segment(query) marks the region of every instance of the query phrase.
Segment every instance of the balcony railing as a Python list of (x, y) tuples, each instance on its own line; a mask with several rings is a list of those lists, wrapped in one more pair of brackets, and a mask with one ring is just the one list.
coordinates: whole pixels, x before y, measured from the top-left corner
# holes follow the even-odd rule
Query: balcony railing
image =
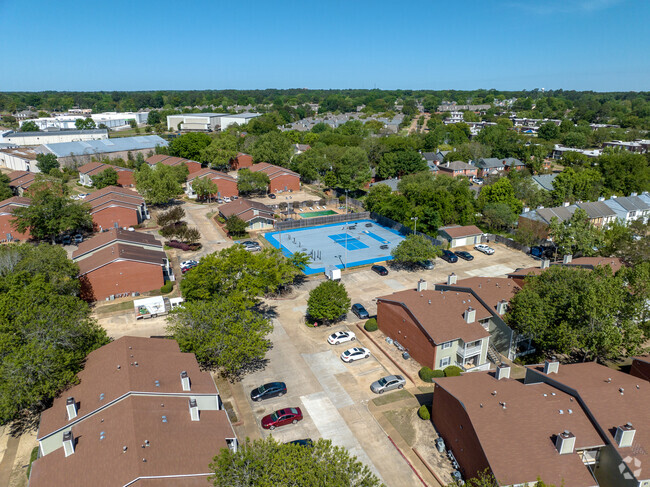
[(457, 350), (457, 355), (464, 359), (473, 356), (481, 354), (482, 344), (479, 345), (460, 347)]

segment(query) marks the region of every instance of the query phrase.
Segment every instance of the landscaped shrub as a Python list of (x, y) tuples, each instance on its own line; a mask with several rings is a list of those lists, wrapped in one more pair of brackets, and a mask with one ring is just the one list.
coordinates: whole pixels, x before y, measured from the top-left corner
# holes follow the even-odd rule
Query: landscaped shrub
[(421, 419), (426, 420), (430, 420), (430, 413), (426, 405), (422, 405), (418, 410), (418, 415)]
[(171, 281), (166, 281), (164, 285), (160, 288), (161, 293), (163, 294), (167, 294), (171, 292), (173, 288), (173, 282)]
[(377, 322), (375, 318), (371, 318), (365, 322), (364, 327), (365, 330), (371, 332), (376, 331), (378, 328)]
[(460, 376), (462, 372), (461, 368), (457, 366), (452, 365), (447, 367), (444, 370), (444, 375), (447, 377), (451, 377)]
[(165, 245), (172, 248), (176, 248), (184, 251), (188, 251), (191, 250), (191, 246), (188, 244), (183, 243), (176, 240), (172, 240), (165, 242)]
[(423, 381), (428, 382), (432, 382), (432, 378), (439, 378), (444, 377), (444, 372), (441, 370), (433, 370), (427, 366), (421, 368), (419, 372), (419, 376)]

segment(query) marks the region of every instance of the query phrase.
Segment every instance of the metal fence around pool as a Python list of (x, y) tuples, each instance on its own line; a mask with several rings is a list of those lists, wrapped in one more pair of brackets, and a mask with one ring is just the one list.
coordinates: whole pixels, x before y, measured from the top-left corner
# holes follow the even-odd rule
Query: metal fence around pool
[(304, 219), (277, 221), (274, 228), (279, 231), (284, 231), (294, 229), (304, 228), (350, 221), (367, 219), (371, 217), (370, 212), (361, 212), (359, 213), (338, 214), (334, 215), (308, 218)]

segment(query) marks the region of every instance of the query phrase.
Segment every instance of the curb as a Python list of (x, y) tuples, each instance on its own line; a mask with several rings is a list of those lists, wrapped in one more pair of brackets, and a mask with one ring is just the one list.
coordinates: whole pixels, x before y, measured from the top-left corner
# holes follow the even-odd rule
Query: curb
[(429, 487), (428, 485), (420, 475), (419, 473), (397, 445), (393, 439), (388, 435), (387, 436), (388, 438), (392, 444), (395, 448), (400, 454), (409, 466), (413, 472), (425, 487)]
[(410, 374), (405, 371), (400, 365), (400, 364), (393, 359), (370, 335), (363, 327), (360, 323), (355, 324), (362, 332), (376, 347), (380, 349), (383, 354), (413, 383), (417, 388), (417, 384)]
[(439, 476), (416, 449), (412, 446), (412, 450), (422, 463), (433, 476), (440, 484), (442, 486), (446, 485)]

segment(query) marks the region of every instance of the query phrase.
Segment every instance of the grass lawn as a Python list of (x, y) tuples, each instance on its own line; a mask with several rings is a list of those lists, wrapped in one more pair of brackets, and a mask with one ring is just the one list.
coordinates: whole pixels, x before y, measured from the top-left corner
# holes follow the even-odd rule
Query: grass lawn
[(38, 458), (38, 447), (34, 447), (31, 453), (30, 458), (30, 462), (26, 472), (28, 479), (30, 475), (32, 463)]
[(416, 432), (412, 423), (415, 419), (413, 418), (414, 410), (409, 408), (403, 408), (403, 409), (388, 411), (383, 414), (408, 444), (410, 446), (414, 444), (416, 437)]
[(395, 402), (405, 399), (413, 397), (408, 391), (403, 389), (395, 392), (380, 395), (380, 396), (372, 400), (375, 406), (381, 406)]
[(95, 314), (106, 314), (119, 311), (125, 311), (130, 309), (133, 310), (133, 302), (131, 301), (124, 302), (103, 306), (95, 308)]

